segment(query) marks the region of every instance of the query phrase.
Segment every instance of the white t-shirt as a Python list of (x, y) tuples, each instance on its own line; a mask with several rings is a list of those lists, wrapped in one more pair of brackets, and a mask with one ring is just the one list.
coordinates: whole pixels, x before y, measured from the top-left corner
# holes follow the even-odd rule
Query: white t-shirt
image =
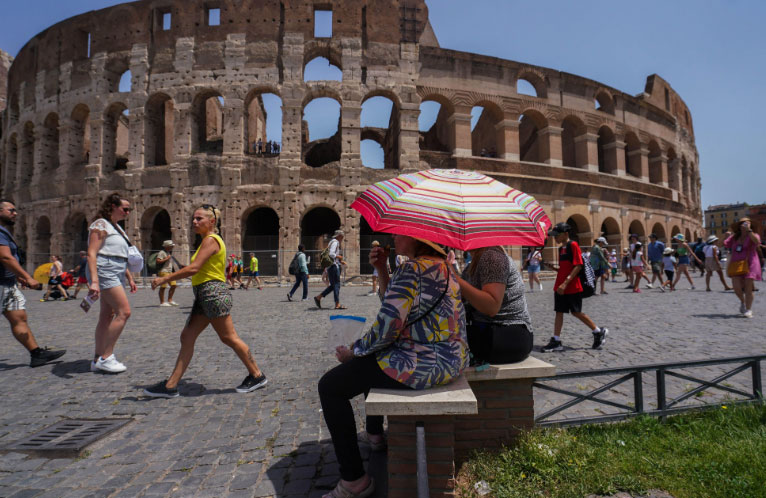
[(664, 270), (667, 271), (675, 271), (674, 263), (676, 263), (677, 262), (675, 257), (671, 256), (664, 256), (663, 259)]
[(640, 250), (635, 252), (635, 256), (631, 260), (631, 266), (634, 267), (643, 267), (642, 255), (644, 254)]
[(713, 244), (709, 244), (709, 245), (704, 246), (703, 251), (705, 255), (706, 259), (714, 259), (714, 251), (717, 247)]
[(125, 239), (114, 227), (120, 225), (113, 225), (105, 219), (99, 218), (90, 225), (89, 231), (98, 230), (108, 234), (102, 246), (98, 252), (99, 255), (106, 256), (110, 256), (128, 258), (128, 244)]

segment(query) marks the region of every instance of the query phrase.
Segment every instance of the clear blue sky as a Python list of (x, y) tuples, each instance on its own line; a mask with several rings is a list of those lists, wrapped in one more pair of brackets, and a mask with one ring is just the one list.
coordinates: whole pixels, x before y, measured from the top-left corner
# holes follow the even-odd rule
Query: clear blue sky
[[(703, 205), (742, 201), (752, 203), (766, 202), (766, 163), (761, 146), (766, 136), (766, 104), (761, 92), (766, 90), (766, 28), (766, 2), (759, 0), (664, 0), (620, 1), (596, 0), (535, 2), (511, 0), (427, 0), (432, 24), (442, 47), (531, 63), (573, 73), (599, 81), (630, 94), (643, 92), (646, 76), (656, 72), (668, 81), (690, 107), (693, 117), (703, 183), (702, 197)], [(82, 12), (121, 3), (110, 0), (36, 0), (32, 2), (4, 2), (0, 28), (0, 48), (15, 55), (28, 39), (54, 23)]]

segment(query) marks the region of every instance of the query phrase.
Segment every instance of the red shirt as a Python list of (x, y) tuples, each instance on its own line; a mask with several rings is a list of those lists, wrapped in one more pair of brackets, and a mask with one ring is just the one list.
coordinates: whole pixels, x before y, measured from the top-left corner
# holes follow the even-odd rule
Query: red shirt
[[(565, 245), (559, 248), (559, 267), (554, 286), (554, 290), (558, 288), (564, 282), (575, 266), (583, 265), (582, 254), (578, 243), (574, 241), (570, 241)], [(583, 291), (578, 274), (570, 282), (564, 293), (565, 294), (575, 294)]]

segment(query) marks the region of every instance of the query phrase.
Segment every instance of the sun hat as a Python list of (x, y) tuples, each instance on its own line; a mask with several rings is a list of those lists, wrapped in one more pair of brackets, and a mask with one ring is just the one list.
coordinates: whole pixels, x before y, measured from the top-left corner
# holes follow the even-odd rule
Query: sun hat
[(344, 234), (343, 230), (339, 229), (335, 231), (333, 235), (334, 238), (340, 236), (344, 236)]
[(412, 237), (416, 240), (422, 243), (427, 245), (442, 255), (446, 257), (446, 255), (447, 255), (445, 251), (440, 245), (428, 240), (420, 238), (414, 237)]
[(172, 240), (165, 240), (162, 244), (163, 247), (174, 247), (175, 245)]
[(673, 249), (669, 247), (668, 247), (664, 249), (663, 254), (665, 255), (669, 255), (673, 253)]
[(714, 235), (712, 235), (708, 237), (706, 241), (707, 244), (711, 244), (717, 241), (718, 239), (718, 237)]
[(634, 247), (642, 247), (643, 244), (639, 241), (638, 241), (634, 243)]
[(751, 219), (748, 217), (743, 217), (738, 220), (733, 222), (730, 227), (732, 231), (737, 231), (742, 223), (747, 221), (752, 223)]
[(673, 239), (681, 242), (684, 242), (685, 238), (684, 239), (684, 235), (679, 233), (674, 236), (673, 235)]
[(555, 236), (561, 233), (569, 232), (571, 230), (571, 226), (569, 224), (561, 222), (561, 223), (556, 224), (554, 227), (549, 230), (548, 235), (551, 236)]
[(616, 250), (614, 249), (612, 249), (611, 253), (612, 255), (616, 255)]
[(602, 243), (606, 244), (607, 242), (607, 241), (604, 237), (600, 237), (596, 239), (597, 244), (598, 243)]

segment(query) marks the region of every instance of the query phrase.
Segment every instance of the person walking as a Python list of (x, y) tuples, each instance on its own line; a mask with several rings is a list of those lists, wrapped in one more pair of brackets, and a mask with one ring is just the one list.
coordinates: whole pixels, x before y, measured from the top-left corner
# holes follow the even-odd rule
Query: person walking
[(615, 249), (612, 249), (609, 258), (609, 262), (611, 273), (611, 282), (616, 282), (616, 277), (618, 268), (617, 259), (617, 254)]
[(630, 282), (630, 284), (627, 288), (632, 288), (632, 276), (630, 266), (630, 248), (624, 248), (622, 252), (621, 263), (621, 269), (626, 279), (622, 282)]
[(308, 296), (308, 275), (309, 273), (307, 265), (307, 259), (304, 251), (305, 249), (304, 244), (299, 244), (297, 254), (293, 257), (297, 258), (298, 270), (295, 275), (296, 281), (290, 292), (287, 293), (288, 301), (292, 301), (292, 296), (301, 284), (303, 285), (303, 292), (301, 301), (306, 301)]
[(62, 280), (63, 266), (58, 255), (50, 255), (51, 266), (49, 273), (49, 279), (46, 293), (40, 302), (45, 302), (49, 300), (52, 292), (57, 289), (62, 297), (63, 302), (70, 298), (66, 290), (62, 285)]
[(724, 242), (724, 246), (730, 250), (730, 254), (727, 272), (732, 280), (732, 286), (740, 302), (740, 313), (746, 318), (753, 318), (752, 305), (754, 297), (753, 289), (755, 280), (761, 281), (761, 269), (758, 251), (760, 244), (760, 237), (752, 230), (750, 217), (744, 217), (732, 224), (731, 230), (726, 233), (727, 237)]
[[(530, 292), (534, 292), (535, 282), (538, 286), (540, 291), (543, 291), (543, 286), (540, 280), (539, 275), (542, 264), (542, 247), (533, 247), (529, 252), (524, 264), (527, 270), (529, 282)], [(466, 263), (466, 264), (468, 268), (468, 263)]]
[(673, 282), (676, 269), (677, 265), (677, 259), (674, 255), (674, 250), (670, 247), (666, 247), (663, 253), (663, 267), (667, 280), (663, 284), (662, 282), (662, 287), (669, 286), (670, 291), (674, 291)]
[(570, 225), (563, 223), (559, 223), (548, 232), (559, 245), (559, 261), (556, 280), (554, 286), (554, 308), (555, 312), (554, 333), (547, 345), (542, 348), (543, 352), (563, 351), (563, 344), (561, 340), (561, 333), (563, 326), (564, 313), (570, 313), (584, 324), (589, 327), (593, 335), (592, 349), (601, 349), (604, 344), (609, 331), (606, 327), (598, 327), (582, 310), (582, 295), (583, 289), (578, 274), (583, 268), (582, 254), (578, 243), (570, 239)]
[(711, 292), (710, 281), (714, 272), (717, 272), (726, 292), (732, 289), (725, 280), (720, 262), (720, 251), (718, 246), (719, 240), (715, 235), (712, 235), (707, 238), (705, 247), (703, 248), (705, 257), (704, 261), (706, 272), (705, 276), (706, 286), (706, 291)]
[(606, 239), (603, 236), (596, 239), (596, 244), (591, 248), (590, 261), (591, 265), (594, 271), (594, 275), (597, 281), (600, 281), (600, 294), (604, 295), (609, 293), (605, 289), (605, 283), (608, 278), (609, 268), (609, 263), (605, 248), (607, 243)]
[(156, 278), (151, 282), (152, 290), (170, 281), (191, 277), (194, 296), (194, 301), (191, 312), (181, 334), (181, 347), (172, 373), (169, 378), (144, 389), (144, 394), (153, 397), (175, 398), (179, 396), (177, 387), (193, 356), (195, 343), (200, 334), (211, 324), (223, 343), (233, 349), (248, 371), (248, 375), (235, 390), (240, 393), (252, 392), (265, 386), (268, 381), (256, 363), (248, 346), (237, 334), (231, 316), (233, 301), (232, 295), (226, 283), (225, 271), (226, 257), (226, 248), (217, 228), (221, 216), (220, 211), (213, 206), (206, 204), (194, 211), (192, 223), (194, 230), (201, 238), (202, 242), (192, 257), (189, 265), (170, 275)]
[(117, 374), (126, 371), (126, 366), (118, 361), (114, 353), (115, 346), (131, 314), (131, 308), (123, 286), (127, 280), (131, 293), (137, 292), (137, 287), (127, 265), (129, 245), (127, 236), (118, 223), (126, 219), (131, 211), (130, 202), (118, 193), (113, 193), (104, 200), (95, 221), (89, 226), (88, 263), (86, 273), (89, 283), (89, 294), (92, 298), (101, 300), (99, 317), (95, 332), (95, 347), (94, 358), (90, 366), (91, 371)]
[[(175, 268), (172, 253), (173, 249), (175, 245), (172, 240), (165, 240), (163, 243), (163, 249), (158, 254), (156, 261), (159, 266), (158, 276), (163, 277), (173, 273)], [(160, 307), (164, 307), (179, 306), (173, 299), (176, 290), (177, 282), (172, 280), (160, 287), (159, 292)], [(168, 299), (165, 303), (165, 290), (169, 285), (170, 287), (168, 294)]]
[[(259, 277), (259, 261), (255, 254), (256, 253), (250, 253), (249, 267), (250, 273), (246, 286), (246, 288), (249, 288), (254, 278), (256, 283), (259, 290), (262, 290), (262, 285), (261, 281)], [(305, 260), (305, 254), (304, 257)]]
[(87, 289), (88, 283), (86, 276), (87, 264), (87, 251), (79, 251), (79, 262), (77, 266), (72, 270), (73, 275), (77, 276), (76, 286), (74, 292), (73, 299), (77, 299), (79, 291), (83, 287)]
[(321, 299), (332, 292), (335, 303), (335, 309), (347, 309), (340, 302), (340, 281), (341, 265), (345, 264), (341, 252), (341, 244), (344, 238), (344, 231), (340, 230), (336, 230), (328, 246), (328, 253), (332, 263), (327, 269), (329, 283), (322, 293), (314, 297), (314, 301), (317, 307), (321, 309)]
[(230, 291), (235, 289), (234, 284), (234, 276), (235, 272), (236, 256), (232, 253), (227, 260), (225, 273), (226, 275), (226, 282), (229, 286)]
[(689, 272), (689, 265), (692, 258), (701, 264), (701, 260), (696, 256), (686, 241), (683, 235), (679, 233), (672, 238), (677, 242), (678, 247), (676, 251), (678, 255), (678, 261), (677, 270), (673, 286), (674, 290), (682, 275), (686, 276), (691, 286), (690, 289), (695, 290), (694, 282)]
[(242, 278), (244, 271), (244, 265), (242, 257), (235, 256), (234, 267), (234, 276), (233, 280), (235, 280), (239, 284), (239, 288), (242, 289), (248, 290), (243, 281), (242, 282)]
[(644, 275), (644, 270), (647, 265), (647, 261), (643, 251), (643, 244), (637, 241), (634, 245), (631, 256), (631, 266), (634, 276), (634, 282), (635, 280), (633, 291), (635, 293), (641, 293), (640, 284), (641, 279)]
[(30, 355), (30, 368), (39, 367), (57, 359), (65, 354), (67, 350), (57, 350), (40, 347), (28, 323), (28, 318), (26, 310), (26, 300), (22, 292), (17, 288), (17, 282), (35, 290), (40, 290), (43, 286), (26, 272), (21, 264), (20, 255), (20, 249), (10, 231), (15, 224), (18, 213), (14, 203), (4, 198), (0, 203), (0, 309), (10, 325), (12, 334), (19, 343), (26, 348)]
[(663, 270), (663, 265), (662, 261), (665, 248), (665, 244), (661, 241), (658, 240), (658, 236), (654, 233), (650, 233), (650, 242), (647, 246), (647, 252), (646, 256), (651, 267), (652, 274), (651, 285), (654, 285), (656, 279), (659, 283), (659, 289), (664, 292), (663, 278), (662, 274)]

